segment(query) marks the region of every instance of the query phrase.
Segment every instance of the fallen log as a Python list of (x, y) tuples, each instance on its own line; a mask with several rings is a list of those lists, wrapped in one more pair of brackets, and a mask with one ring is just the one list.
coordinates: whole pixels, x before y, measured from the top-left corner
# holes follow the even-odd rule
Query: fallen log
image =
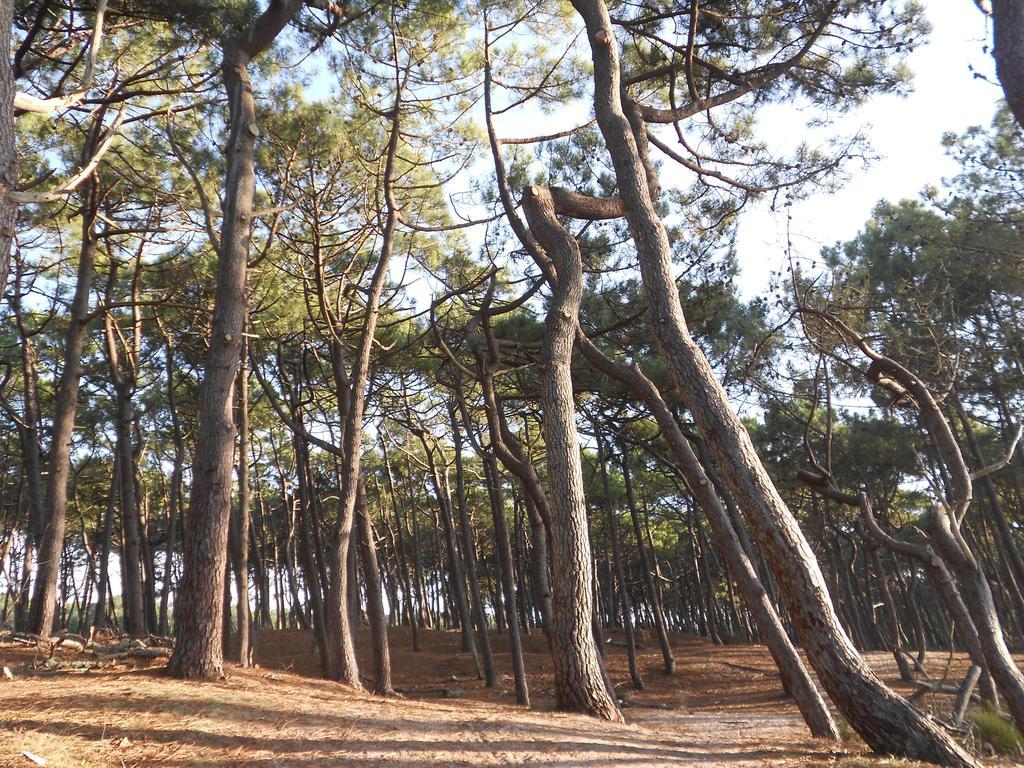
[(106, 660), (112, 660), (130, 658), (148, 659), (167, 658), (171, 655), (171, 649), (159, 648), (138, 647), (124, 650), (115, 650), (112, 652), (106, 652), (106, 649), (98, 649), (94, 651), (97, 659)]
[(731, 668), (738, 670), (756, 674), (763, 676), (771, 673), (765, 669), (728, 662), (718, 662), (725, 666)]
[(71, 635), (63, 635), (49, 638), (48, 639), (53, 649), (62, 648), (81, 652), (85, 650), (87, 644), (85, 639), (79, 636)]
[[(907, 701), (912, 704), (918, 701), (927, 693), (934, 693), (952, 695), (958, 695), (961, 691), (961, 686), (924, 681), (926, 682), (919, 682), (917, 689), (907, 697)], [(981, 697), (977, 694), (972, 692), (970, 695), (970, 701), (981, 704)]]

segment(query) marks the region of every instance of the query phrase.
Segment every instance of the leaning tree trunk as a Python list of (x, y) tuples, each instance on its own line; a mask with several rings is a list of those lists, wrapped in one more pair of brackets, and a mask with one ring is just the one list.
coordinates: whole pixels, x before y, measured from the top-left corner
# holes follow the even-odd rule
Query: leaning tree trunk
[(647, 406), (657, 422), (674, 456), (685, 481), (710, 522), (717, 543), (731, 574), (738, 584), (763, 640), (778, 667), (784, 688), (793, 696), (812, 734), (820, 737), (838, 739), (839, 733), (826, 705), (788, 636), (733, 526), (728, 513), (715, 491), (713, 483), (706, 473), (657, 388), (636, 366), (630, 368), (607, 357), (584, 335), (578, 334), (578, 343), (586, 359), (598, 370), (628, 386)]
[(724, 388), (688, 331), (671, 267), (671, 250), (664, 227), (655, 209), (649, 189), (653, 169), (643, 164), (631, 124), (623, 111), (617, 45), (604, 0), (573, 0), (573, 4), (585, 21), (594, 64), (594, 96), (597, 121), (611, 157), (627, 219), (637, 251), (658, 347), (672, 378), (700, 428), (729, 487), (745, 514), (787, 601), (794, 627), (825, 689), (852, 726), (875, 751), (956, 766), (977, 766), (977, 762), (923, 714), (885, 686), (862, 660), (840, 626), (823, 577), (811, 549), (756, 453), (747, 431), (729, 404)]

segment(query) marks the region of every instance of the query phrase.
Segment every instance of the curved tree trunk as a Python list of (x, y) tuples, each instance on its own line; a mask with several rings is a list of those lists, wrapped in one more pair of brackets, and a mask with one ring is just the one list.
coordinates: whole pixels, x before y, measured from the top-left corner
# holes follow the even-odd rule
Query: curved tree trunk
[(841, 629), (813, 552), (756, 454), (746, 429), (730, 406), (724, 389), (687, 329), (671, 267), (671, 250), (663, 224), (652, 203), (649, 187), (652, 182), (640, 156), (632, 128), (621, 105), (617, 42), (603, 0), (573, 0), (573, 4), (585, 21), (594, 63), (596, 118), (612, 160), (627, 219), (637, 250), (657, 343), (671, 375), (702, 432), (730, 490), (745, 513), (758, 542), (784, 594), (795, 629), (807, 651), (809, 660), (833, 701), (854, 728), (874, 750), (955, 766), (977, 766), (977, 762), (930, 720), (886, 687), (862, 660)]
[(554, 204), (548, 190), (534, 186), (527, 189), (523, 202), (531, 229), (552, 260), (561, 266), (547, 318), (542, 355), (540, 386), (551, 495), (553, 580), (552, 641), (557, 704), (562, 708), (582, 711), (614, 721), (622, 721), (622, 715), (606, 687), (602, 664), (592, 636), (592, 591), (591, 554), (571, 370), (571, 358), (583, 289), (582, 261), (578, 246), (554, 220)]

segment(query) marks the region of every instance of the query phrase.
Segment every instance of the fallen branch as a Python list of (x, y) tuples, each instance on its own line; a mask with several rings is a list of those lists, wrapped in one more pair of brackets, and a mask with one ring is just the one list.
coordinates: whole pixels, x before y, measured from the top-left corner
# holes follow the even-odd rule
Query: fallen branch
[[(962, 686), (928, 682), (920, 682), (917, 688), (911, 695), (907, 697), (907, 702), (914, 703), (922, 698), (926, 694), (931, 693), (953, 695), (960, 695)], [(979, 704), (981, 703), (981, 697), (977, 694), (972, 692), (970, 695), (970, 700)]]
[(764, 675), (771, 674), (766, 670), (761, 668), (757, 668), (729, 662), (717, 662), (723, 665), (732, 668), (743, 671), (755, 673), (763, 676)]

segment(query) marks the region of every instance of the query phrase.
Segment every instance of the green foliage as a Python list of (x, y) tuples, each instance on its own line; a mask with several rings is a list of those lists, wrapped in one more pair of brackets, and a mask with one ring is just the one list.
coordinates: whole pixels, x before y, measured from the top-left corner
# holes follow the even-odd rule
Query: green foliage
[(975, 736), (981, 743), (991, 745), (997, 753), (1007, 755), (1012, 754), (1017, 755), (1024, 754), (1024, 737), (1002, 711), (991, 707), (987, 707), (981, 710), (971, 713), (970, 718)]

